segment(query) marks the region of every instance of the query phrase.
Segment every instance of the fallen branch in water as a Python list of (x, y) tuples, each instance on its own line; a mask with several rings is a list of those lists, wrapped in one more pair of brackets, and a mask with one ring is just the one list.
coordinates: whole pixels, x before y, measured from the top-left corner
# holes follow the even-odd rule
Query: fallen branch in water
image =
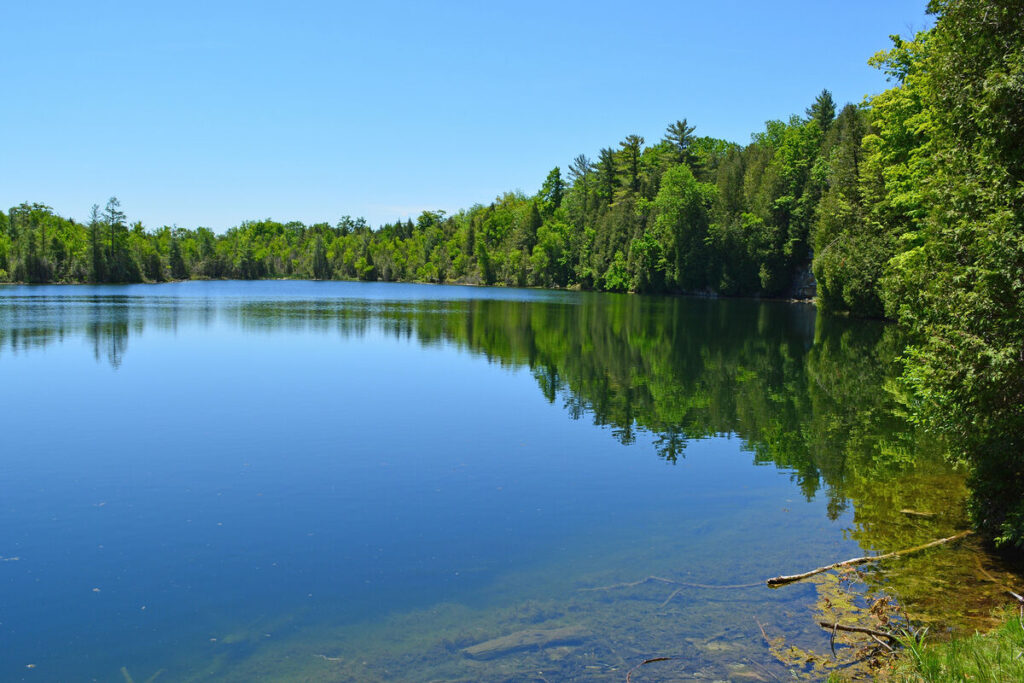
[(818, 568), (801, 574), (775, 577), (767, 580), (767, 586), (774, 587), (784, 585), (805, 579), (830, 570), (876, 562), (920, 551), (929, 548), (961, 539), (973, 533), (972, 531), (968, 530), (946, 538), (940, 539), (915, 547), (876, 556), (858, 557)]
[(976, 556), (975, 559), (978, 570), (985, 578), (1001, 587), (1018, 601), (1024, 608), (1024, 597), (1013, 590), (982, 567), (981, 559)]
[(627, 672), (626, 683), (631, 683), (631, 677), (633, 673), (641, 667), (648, 664), (658, 662), (666, 661), (674, 659), (674, 657), (656, 657), (645, 660), (639, 664), (635, 666)]
[(859, 633), (877, 637), (883, 637), (898, 643), (899, 639), (893, 634), (864, 627), (852, 626), (846, 626), (841, 624), (819, 621), (819, 625), (824, 628), (836, 631), (836, 630), (848, 632)]
[(835, 622), (831, 623), (830, 622), (818, 621), (819, 625), (824, 628), (831, 630), (834, 638), (835, 631), (840, 631), (864, 634), (869, 636), (892, 650), (892, 648), (878, 639), (884, 638), (896, 643), (900, 642), (897, 636), (890, 633), (864, 627), (854, 626), (846, 626)]
[(759, 627), (759, 628), (767, 645), (771, 646), (771, 642), (766, 634), (765, 630), (763, 626), (759, 620), (755, 618), (755, 621)]
[(334, 657), (328, 656), (324, 654), (316, 653), (314, 656), (322, 659), (329, 662), (339, 662), (343, 661), (344, 657)]
[(674, 584), (675, 582), (669, 579), (651, 575), (634, 582), (611, 584), (611, 585), (578, 589), (582, 592), (604, 591), (622, 588), (634, 587), (651, 581), (669, 584)]
[(873, 634), (867, 634), (880, 645), (887, 649), (890, 652), (894, 652), (894, 649), (887, 643), (879, 637)]
[(673, 591), (659, 607), (659, 608), (663, 608), (667, 606), (670, 601), (680, 593), (684, 589), (678, 588)]
[(714, 585), (685, 582), (651, 575), (637, 581), (625, 583), (620, 583), (604, 586), (584, 588), (578, 589), (583, 592), (604, 591), (638, 586), (648, 582), (657, 582), (686, 587), (708, 589), (735, 589), (755, 587), (760, 586), (760, 582), (744, 584), (726, 585)]

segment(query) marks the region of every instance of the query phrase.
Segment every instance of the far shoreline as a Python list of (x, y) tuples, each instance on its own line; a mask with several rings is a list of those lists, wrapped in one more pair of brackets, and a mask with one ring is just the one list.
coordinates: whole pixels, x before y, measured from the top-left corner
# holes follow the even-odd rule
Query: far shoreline
[[(133, 286), (137, 285), (154, 286), (195, 282), (304, 282), (386, 284), (469, 287), (483, 289), (518, 290), (554, 292), (572, 292), (650, 297), (686, 298), (692, 299), (750, 301), (785, 303), (818, 306), (817, 297), (805, 298), (754, 296), (744, 295), (734, 296), (715, 293), (691, 292), (665, 292), (661, 293), (628, 291), (620, 292), (601, 290), (583, 289), (577, 286), (564, 287), (514, 286), (499, 284), (488, 285), (474, 282), (430, 282), (410, 280), (315, 279), (309, 278), (264, 278), (248, 279), (226, 278), (190, 278), (174, 280), (127, 282), (0, 282), (0, 287), (16, 286), (23, 287), (62, 286), (72, 287), (87, 286)], [(876, 318), (881, 321), (892, 322), (885, 318)], [(843, 312), (834, 312), (835, 315), (843, 315)]]

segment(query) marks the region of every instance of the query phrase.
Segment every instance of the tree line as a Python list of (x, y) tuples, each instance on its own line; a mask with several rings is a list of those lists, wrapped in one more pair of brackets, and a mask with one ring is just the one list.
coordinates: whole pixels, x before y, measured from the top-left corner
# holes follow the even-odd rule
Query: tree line
[(669, 124), (662, 139), (651, 143), (635, 134), (550, 171), (535, 194), (512, 192), (450, 215), (438, 210), (372, 229), (364, 220), (345, 217), (333, 225), (250, 221), (219, 235), (210, 230), (129, 225), (116, 199), (93, 209), (87, 225), (61, 217), (44, 204), (23, 204), (0, 216), (0, 279), (27, 282), (130, 282), (193, 278), (253, 278), (276, 277), (478, 283), (654, 293), (706, 293), (753, 296), (798, 296), (813, 281), (821, 310), (898, 320), (911, 335), (904, 357), (904, 380), (913, 390), (911, 408), (919, 421), (948, 438), (952, 455), (972, 465), (974, 521), (993, 539), (1024, 548), (1024, 144), (1024, 6), (1017, 0), (930, 0), (935, 26), (909, 39), (892, 36), (892, 47), (869, 60), (888, 75), (894, 86), (860, 104), (837, 105), (826, 89), (799, 115), (766, 124), (746, 145), (699, 135), (685, 118)]
[[(806, 295), (812, 267), (823, 306), (879, 317), (885, 313), (878, 281), (892, 249), (863, 233), (865, 224), (877, 218), (866, 209), (884, 203), (891, 150), (876, 143), (876, 104), (847, 105), (838, 112), (830, 92), (824, 89), (802, 116), (770, 122), (745, 147), (722, 139), (698, 136), (685, 118), (667, 125), (664, 137), (651, 145), (634, 133), (591, 157), (578, 155), (565, 172), (555, 166), (533, 196), (514, 191), (448, 216), (444, 211), (425, 211), (416, 219), (385, 224), (374, 230), (364, 219), (345, 217), (333, 224), (250, 220), (219, 235), (207, 228), (163, 227), (149, 231), (139, 222), (129, 223), (116, 198), (93, 208), (87, 224), (61, 217), (46, 205), (25, 203), (0, 216), (0, 280), (24, 282), (150, 282), (194, 278), (280, 278), (343, 279), (580, 288), (589, 290), (765, 296)], [(883, 231), (898, 236), (895, 225)]]
[(335, 224), (282, 223), (270, 220), (248, 221), (219, 235), (206, 228), (188, 229), (166, 226), (149, 231), (138, 222), (129, 225), (116, 197), (93, 209), (86, 225), (57, 215), (48, 205), (24, 203), (0, 217), (0, 280), (27, 282), (148, 282), (193, 278), (281, 278), (344, 279), (580, 288), (589, 290), (779, 296), (796, 293), (809, 278), (814, 235), (828, 229), (818, 207), (827, 191), (847, 170), (842, 164), (859, 146), (870, 117), (869, 107), (848, 105), (838, 115), (831, 94), (825, 89), (803, 115), (769, 123), (746, 146), (698, 135), (686, 119), (669, 124), (662, 139), (651, 145), (634, 133), (590, 158), (577, 155), (564, 174), (559, 166), (551, 170), (535, 195), (511, 192), (448, 216), (444, 211), (425, 211), (417, 218), (371, 228), (365, 220), (344, 217)]
[(514, 191), (448, 216), (444, 211), (424, 211), (418, 218), (372, 227), (364, 220), (345, 216), (335, 224), (282, 223), (270, 220), (248, 221), (219, 235), (206, 228), (187, 229), (167, 226), (148, 231), (139, 221), (129, 225), (117, 199), (93, 208), (87, 224), (61, 217), (46, 205), (25, 203), (0, 216), (0, 280), (23, 282), (150, 282), (194, 278), (277, 278), (344, 279), (580, 288), (604, 291), (721, 293), (727, 295), (783, 295), (793, 289), (794, 280), (809, 268), (814, 210), (826, 176), (812, 177), (810, 169), (831, 153), (841, 139), (828, 131), (865, 118), (867, 109), (850, 105), (837, 120), (831, 95), (824, 90), (805, 116), (771, 122), (745, 148), (724, 140), (696, 136), (686, 119), (669, 124), (663, 139), (649, 146), (639, 135), (628, 135), (616, 145), (601, 149), (594, 161), (582, 154), (574, 159), (565, 174), (555, 166), (533, 196)]

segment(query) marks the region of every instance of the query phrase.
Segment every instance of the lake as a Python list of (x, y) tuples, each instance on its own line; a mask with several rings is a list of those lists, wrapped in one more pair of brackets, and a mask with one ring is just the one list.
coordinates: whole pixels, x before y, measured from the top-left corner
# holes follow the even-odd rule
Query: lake
[[(897, 329), (877, 323), (820, 317), (811, 305), (426, 285), (277, 281), (151, 285), (0, 287), (0, 409), (4, 436), (0, 470), (0, 680), (199, 680), (620, 681), (646, 658), (672, 657), (634, 670), (633, 681), (789, 678), (778, 641), (821, 656), (800, 670), (813, 679), (829, 666), (830, 634), (815, 623), (836, 601), (837, 582), (826, 577), (769, 590), (765, 578), (930, 541), (962, 529), (963, 477), (943, 462), (942, 449), (908, 424), (896, 357), (902, 347)], [(882, 591), (898, 596), (913, 620), (938, 629), (974, 629), (1002, 599), (991, 579), (1007, 570), (968, 542), (865, 568), (849, 594), (865, 605)], [(540, 639), (522, 647), (495, 638)]]

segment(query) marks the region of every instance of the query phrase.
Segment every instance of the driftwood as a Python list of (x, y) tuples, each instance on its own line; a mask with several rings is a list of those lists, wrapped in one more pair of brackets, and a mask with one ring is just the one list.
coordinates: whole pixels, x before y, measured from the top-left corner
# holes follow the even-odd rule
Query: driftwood
[(832, 630), (833, 634), (836, 630), (864, 634), (878, 638), (885, 638), (895, 642), (899, 642), (898, 638), (893, 634), (868, 628), (855, 626), (846, 626), (841, 624), (819, 621), (819, 625), (824, 628)]
[(590, 634), (587, 630), (578, 626), (569, 626), (553, 629), (532, 629), (520, 631), (464, 648), (462, 652), (467, 656), (476, 659), (488, 659), (498, 657), (518, 650), (536, 647), (540, 648), (579, 641)]
[(830, 570), (876, 562), (917, 552), (929, 548), (962, 539), (974, 532), (967, 530), (946, 538), (936, 540), (919, 546), (875, 556), (858, 557), (818, 568), (801, 574), (778, 576), (767, 580), (767, 586), (776, 587), (799, 581)]
[(672, 660), (675, 657), (656, 657), (645, 660), (628, 671), (626, 677), (626, 683), (632, 683), (632, 674), (637, 670), (643, 666), (652, 663)]

